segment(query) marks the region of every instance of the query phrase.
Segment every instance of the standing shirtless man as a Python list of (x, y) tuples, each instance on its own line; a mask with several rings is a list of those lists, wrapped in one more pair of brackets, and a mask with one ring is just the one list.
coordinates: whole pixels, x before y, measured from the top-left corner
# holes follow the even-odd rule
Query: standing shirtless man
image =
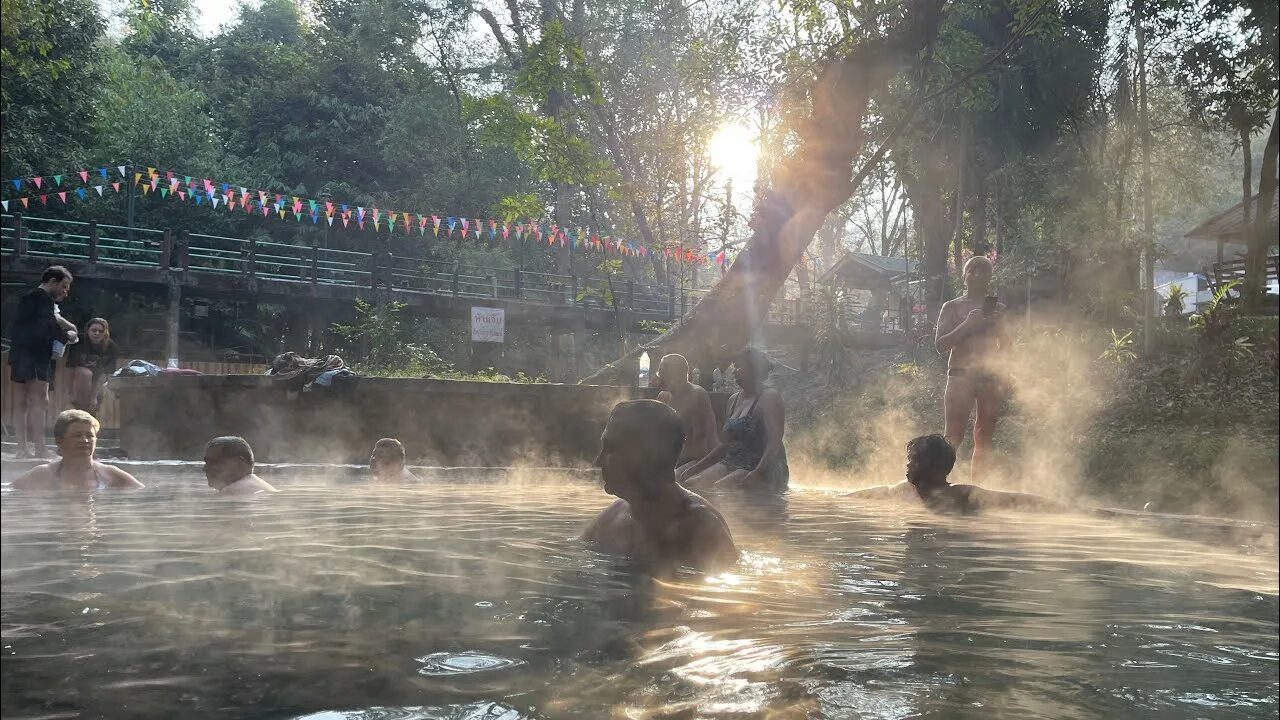
[(685, 440), (677, 464), (677, 473), (683, 466), (699, 461), (718, 445), (718, 431), (716, 417), (709, 395), (705, 389), (689, 381), (689, 364), (685, 357), (677, 354), (667, 354), (660, 360), (658, 374), (662, 389), (658, 396), (658, 400), (672, 407), (680, 417), (684, 428)]
[(948, 354), (947, 384), (944, 396), (944, 436), (951, 447), (958, 448), (963, 439), (970, 414), (976, 409), (974, 425), (974, 447), (971, 463), (971, 478), (978, 479), (985, 468), (997, 419), (1005, 398), (1004, 383), (994, 362), (998, 354), (1008, 349), (1010, 341), (1003, 322), (1004, 305), (998, 302), (993, 310), (984, 306), (992, 278), (993, 266), (985, 256), (974, 256), (964, 266), (965, 295), (944, 303), (939, 315), (935, 345), (939, 354)]

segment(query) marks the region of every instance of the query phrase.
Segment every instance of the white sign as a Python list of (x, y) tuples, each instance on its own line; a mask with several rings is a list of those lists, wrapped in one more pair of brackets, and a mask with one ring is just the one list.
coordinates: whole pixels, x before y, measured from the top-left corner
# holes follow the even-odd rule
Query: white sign
[(504, 342), (504, 335), (505, 319), (504, 310), (500, 308), (471, 307), (472, 342), (495, 342), (500, 343)]

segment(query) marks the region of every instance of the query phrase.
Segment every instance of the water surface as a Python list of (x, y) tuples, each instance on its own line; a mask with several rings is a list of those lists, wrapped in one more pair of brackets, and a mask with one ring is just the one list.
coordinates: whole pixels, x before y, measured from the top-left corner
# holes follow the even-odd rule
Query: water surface
[(503, 482), (433, 482), (417, 488), (389, 489), (300, 477), (277, 480), (285, 493), (241, 502), (215, 498), (195, 472), (159, 468), (138, 474), (153, 487), (135, 494), (53, 499), (6, 492), (3, 497), (3, 679), (0, 710), (5, 718), (747, 718), (1103, 718), (1275, 717), (1280, 707), (1280, 651), (1274, 528), (1243, 540), (1229, 533), (1191, 533), (1156, 523), (1088, 517), (1000, 516), (949, 518), (849, 502), (824, 493), (799, 491), (771, 504), (722, 503), (745, 559), (729, 574), (653, 580), (625, 561), (595, 553), (573, 537), (609, 499), (582, 477), (542, 472)]

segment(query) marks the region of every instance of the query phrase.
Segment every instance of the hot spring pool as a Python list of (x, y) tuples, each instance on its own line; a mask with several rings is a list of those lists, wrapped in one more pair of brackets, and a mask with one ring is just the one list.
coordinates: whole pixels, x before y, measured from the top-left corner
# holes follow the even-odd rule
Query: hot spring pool
[(589, 551), (572, 537), (608, 499), (583, 476), (545, 472), (497, 482), (438, 482), (400, 490), (262, 473), (285, 491), (279, 496), (235, 502), (213, 497), (195, 469), (138, 470), (148, 490), (83, 499), (3, 495), (3, 683), (0, 710), (5, 718), (750, 718), (1126, 718), (1275, 717), (1280, 707), (1280, 650), (1274, 529), (1245, 545), (1227, 535), (1191, 538), (1145, 522), (1086, 517), (998, 516), (947, 518), (848, 502), (825, 493), (798, 491), (766, 507), (721, 501), (745, 558), (732, 574), (653, 581), (620, 560)]

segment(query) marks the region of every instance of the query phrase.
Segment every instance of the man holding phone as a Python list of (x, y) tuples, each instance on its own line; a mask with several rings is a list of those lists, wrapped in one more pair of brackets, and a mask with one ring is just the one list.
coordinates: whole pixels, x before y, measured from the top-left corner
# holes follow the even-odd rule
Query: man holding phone
[(944, 303), (939, 315), (935, 345), (939, 353), (948, 355), (947, 385), (944, 396), (944, 436), (952, 447), (958, 449), (963, 439), (970, 414), (977, 410), (974, 425), (974, 449), (971, 461), (971, 476), (976, 479), (981, 475), (989, 452), (996, 422), (1005, 398), (1005, 385), (996, 364), (997, 355), (1011, 346), (1003, 321), (1005, 306), (989, 293), (993, 270), (990, 260), (983, 256), (974, 256), (964, 266), (965, 295)]

